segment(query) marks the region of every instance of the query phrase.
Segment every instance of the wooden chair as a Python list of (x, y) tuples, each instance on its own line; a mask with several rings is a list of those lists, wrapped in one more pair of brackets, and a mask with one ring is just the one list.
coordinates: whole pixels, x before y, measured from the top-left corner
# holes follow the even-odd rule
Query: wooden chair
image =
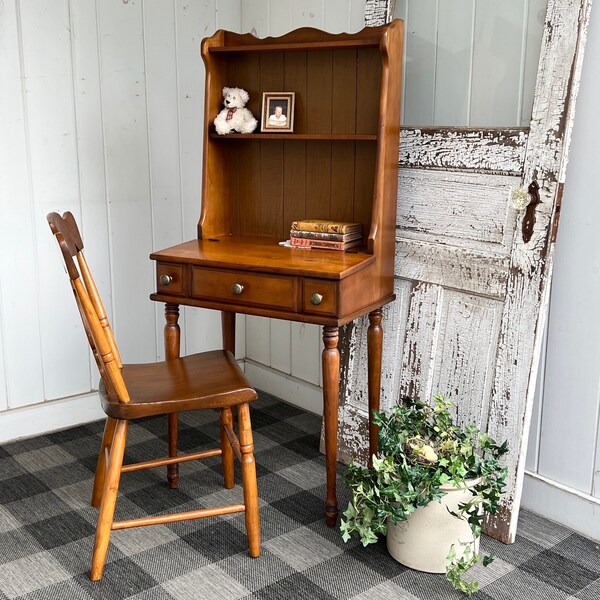
[[(260, 552), (260, 534), (257, 486), (249, 405), (257, 396), (231, 354), (224, 350), (206, 352), (152, 364), (122, 364), (111, 328), (83, 252), (83, 243), (73, 215), (67, 211), (62, 217), (54, 212), (47, 215), (49, 225), (59, 244), (89, 342), (101, 375), (100, 396), (103, 409), (107, 416), (93, 487), (92, 505), (100, 508), (97, 524), (90, 578), (95, 582), (102, 577), (111, 531), (128, 528), (240, 512), (244, 511), (250, 556), (257, 557)], [(186, 512), (121, 521), (113, 521), (121, 473), (174, 464), (202, 458), (221, 455), (225, 487), (229, 489), (234, 485), (233, 454), (241, 461), (244, 503)], [(132, 464), (122, 465), (129, 420), (152, 415), (171, 414), (181, 411), (220, 408), (221, 448)], [(239, 440), (234, 431), (232, 406), (238, 406)]]

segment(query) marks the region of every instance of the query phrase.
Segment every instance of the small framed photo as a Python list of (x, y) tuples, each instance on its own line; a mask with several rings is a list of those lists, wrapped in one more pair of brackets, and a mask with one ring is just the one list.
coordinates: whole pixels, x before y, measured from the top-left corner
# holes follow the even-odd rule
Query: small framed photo
[(295, 92), (263, 92), (261, 128), (261, 132), (284, 132), (289, 133), (293, 132), (295, 95)]

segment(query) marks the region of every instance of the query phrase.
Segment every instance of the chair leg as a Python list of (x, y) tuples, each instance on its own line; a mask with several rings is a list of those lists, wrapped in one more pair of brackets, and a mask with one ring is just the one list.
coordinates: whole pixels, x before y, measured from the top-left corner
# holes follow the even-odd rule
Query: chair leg
[(242, 455), (241, 464), (245, 510), (245, 518), (250, 557), (256, 557), (260, 556), (260, 527), (258, 507), (258, 496), (255, 459), (253, 453), (254, 448), (250, 418), (249, 404), (239, 404), (238, 411), (238, 418), (240, 449)]
[[(173, 457), (177, 456), (178, 450), (178, 413), (170, 413), (168, 416), (168, 449), (169, 457)], [(170, 489), (177, 489), (179, 478), (179, 465), (177, 464), (167, 465), (167, 475), (168, 485)]]
[(104, 488), (97, 524), (92, 560), (90, 577), (91, 581), (98, 581), (102, 576), (110, 538), (122, 466), (128, 427), (128, 420), (118, 420), (116, 425), (108, 467), (106, 472)]
[(105, 449), (111, 447), (116, 424), (116, 420), (110, 417), (107, 417), (102, 440), (95, 474), (91, 504), (94, 507), (99, 507), (101, 502), (106, 470)]
[(222, 453), (221, 457), (224, 481), (224, 485), (226, 489), (232, 489), (234, 486), (234, 455), (232, 447), (225, 430), (225, 426), (227, 425), (233, 428), (233, 417), (231, 407), (221, 408), (220, 417), (220, 429), (221, 449)]

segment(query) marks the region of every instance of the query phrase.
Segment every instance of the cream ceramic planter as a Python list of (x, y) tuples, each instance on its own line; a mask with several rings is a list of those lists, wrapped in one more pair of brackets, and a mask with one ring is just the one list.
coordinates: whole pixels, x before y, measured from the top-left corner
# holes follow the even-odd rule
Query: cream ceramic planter
[(478, 553), (479, 539), (474, 540), (468, 521), (453, 516), (449, 511), (458, 512), (458, 505), (470, 501), (473, 495), (470, 490), (479, 483), (480, 479), (465, 480), (465, 487), (458, 488), (448, 484), (440, 487), (446, 493), (439, 502), (432, 502), (424, 507), (420, 507), (403, 522), (396, 525), (388, 522), (387, 547), (392, 557), (405, 566), (416, 570), (433, 573), (446, 573), (446, 558), (452, 544), (456, 544), (457, 556), (461, 556), (464, 550), (460, 543), (474, 543), (473, 550)]

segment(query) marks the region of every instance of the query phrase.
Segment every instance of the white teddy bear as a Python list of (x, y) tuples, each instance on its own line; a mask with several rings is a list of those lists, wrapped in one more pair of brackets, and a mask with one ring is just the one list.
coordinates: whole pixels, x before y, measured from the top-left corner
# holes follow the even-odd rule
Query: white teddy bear
[(220, 112), (214, 120), (215, 127), (218, 134), (223, 135), (228, 134), (233, 131), (241, 133), (252, 133), (257, 126), (257, 122), (250, 110), (244, 107), (249, 99), (249, 94), (244, 89), (224, 87), (222, 91), (224, 99), (225, 108)]

